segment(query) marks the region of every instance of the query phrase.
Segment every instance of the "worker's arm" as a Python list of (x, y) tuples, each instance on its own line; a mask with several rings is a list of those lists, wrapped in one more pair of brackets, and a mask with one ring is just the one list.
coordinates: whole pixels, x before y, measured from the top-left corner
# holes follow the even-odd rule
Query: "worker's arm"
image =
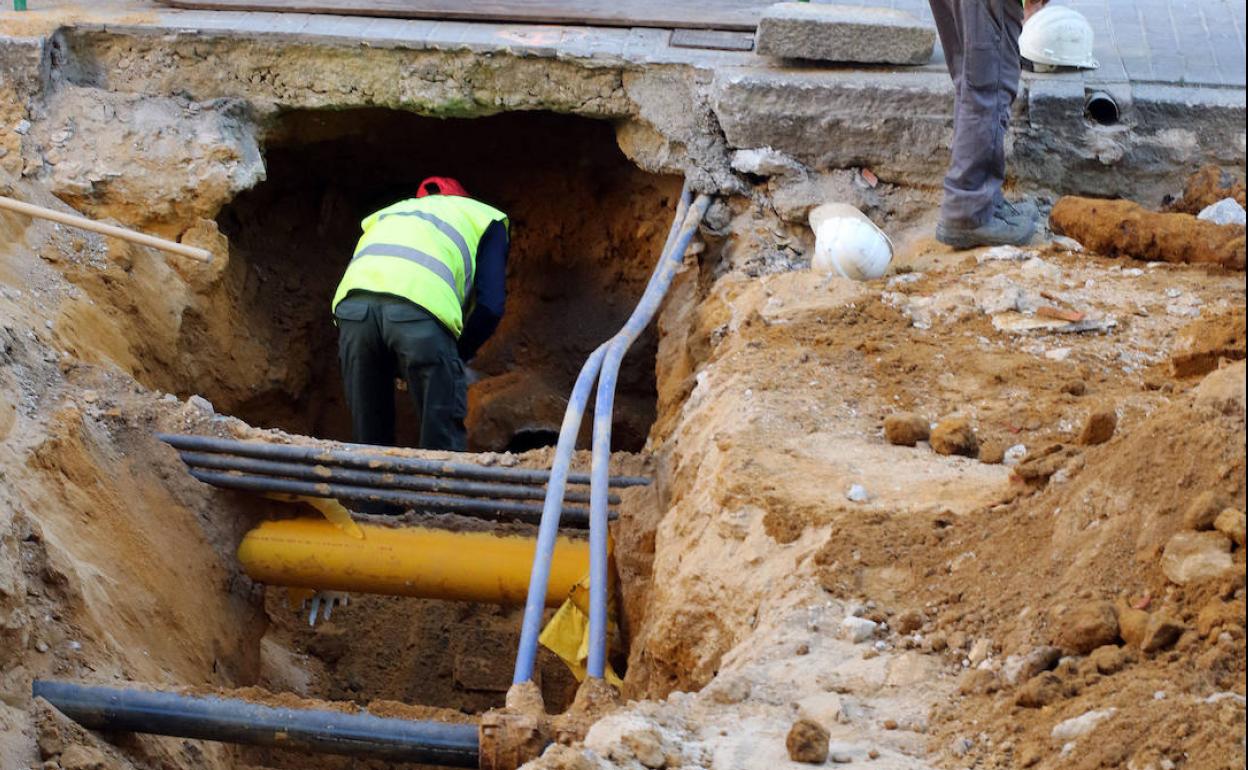
[(506, 265), (509, 248), (509, 238), (506, 226), (502, 221), (495, 221), (488, 226), (478, 245), (474, 278), (475, 300), (471, 313), (466, 319), (458, 344), (460, 356), (465, 361), (470, 360), (493, 333), (501, 320), (505, 306), (505, 287)]

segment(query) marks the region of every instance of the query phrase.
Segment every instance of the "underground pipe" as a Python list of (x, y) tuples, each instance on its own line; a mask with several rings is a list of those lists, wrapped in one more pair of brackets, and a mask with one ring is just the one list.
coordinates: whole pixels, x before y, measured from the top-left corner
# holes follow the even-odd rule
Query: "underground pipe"
[[(180, 450), (236, 455), (240, 456), (338, 466), (377, 471), (514, 483), (545, 485), (550, 478), (551, 472), (537, 469), (497, 467), (363, 452), (356, 449), (343, 450), (320, 447), (276, 444), (262, 441), (245, 441), (197, 435), (157, 433), (156, 438)], [(618, 487), (644, 486), (650, 483), (649, 478), (634, 476), (611, 477), (611, 486)], [(567, 479), (570, 483), (589, 484), (589, 474), (570, 474)], [(362, 445), (350, 445), (362, 449), (378, 449)]]
[(611, 341), (602, 363), (596, 392), (592, 449), (590, 520), (590, 585), (587, 676), (600, 679), (605, 675), (608, 619), (608, 472), (611, 456), (611, 436), (615, 390), (621, 362), (628, 349), (654, 317), (684, 259), (685, 253), (712, 201), (708, 195), (699, 195), (689, 208), (679, 232), (656, 267), (655, 276), (622, 329)]
[[(399, 490), (410, 490), (498, 499), (531, 500), (545, 499), (545, 491), (539, 486), (467, 481), (431, 476), (422, 476), (268, 460), (231, 455), (195, 452), (181, 452), (180, 457), (188, 466), (215, 470), (238, 471), (257, 475), (339, 483), (357, 486)], [(583, 491), (566, 491), (563, 500), (573, 502), (588, 502), (589, 494)], [(612, 493), (610, 502), (617, 505), (620, 501), (619, 496)]]
[(369, 714), (273, 707), (239, 699), (92, 686), (58, 681), (34, 680), (31, 694), (45, 699), (72, 720), (89, 729), (131, 732), (262, 746), (462, 768), (476, 768), (479, 764), (479, 739), (477, 726), (379, 717)]
[(213, 256), (208, 250), (183, 244), (130, 230), (126, 228), (103, 223), (83, 217), (69, 214), (44, 207), (19, 201), (5, 196), (0, 196), (0, 208), (28, 216), (42, 219), (124, 240), (204, 262), (212, 262)]
[[(303, 481), (193, 468), (189, 468), (190, 475), (200, 481), (219, 487), (254, 492), (273, 492), (360, 502), (387, 503), (420, 511), (452, 513), (494, 521), (515, 520), (528, 523), (537, 523), (543, 508), (535, 503), (523, 503), (500, 500), (491, 501), (371, 488), (332, 483)], [(588, 509), (564, 507), (563, 512), (569, 526), (585, 528), (588, 524)]]
[(1116, 100), (1112, 95), (1104, 91), (1095, 91), (1087, 95), (1085, 102), (1085, 114), (1094, 122), (1100, 125), (1107, 126), (1116, 125), (1120, 119), (1120, 109)]
[[(340, 591), (515, 606), (525, 602), (530, 567), (537, 543), (533, 535), (462, 531), (420, 526), (390, 527), (360, 523), (363, 538), (354, 538), (324, 519), (290, 519), (263, 522), (243, 536), (236, 555), (247, 576), (261, 584), (326, 591)], [(559, 535), (554, 548), (551, 573), (542, 606), (554, 608), (567, 599), (590, 566), (587, 540)]]
[[(537, 550), (533, 560), (513, 678), (513, 684), (520, 684), (531, 680), (534, 672), (544, 609), (543, 597), (547, 589), (555, 540), (560, 524), (560, 500), (569, 477), (568, 470), (590, 394), (610, 341), (599, 346), (587, 359), (577, 377), (566, 408), (553, 461), (539, 529)], [(690, 205), (691, 191), (687, 180), (683, 186), (676, 213), (659, 260), (660, 266)], [(656, 268), (648, 283), (652, 284), (660, 270)]]

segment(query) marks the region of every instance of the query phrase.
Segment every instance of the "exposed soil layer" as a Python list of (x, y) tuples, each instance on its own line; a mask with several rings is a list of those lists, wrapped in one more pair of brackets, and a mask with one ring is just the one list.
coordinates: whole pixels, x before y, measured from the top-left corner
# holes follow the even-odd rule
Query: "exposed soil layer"
[[(253, 423), (332, 438), (349, 438), (348, 416), (343, 405), (329, 301), (359, 235), (359, 222), (370, 212), (410, 195), (424, 176), (443, 175), (460, 179), (473, 195), (502, 209), (510, 216), (513, 241), (508, 268), (508, 307), (500, 329), (471, 364), (483, 379), (471, 389), (469, 426), (471, 446), (481, 449), (533, 448), (535, 436), (547, 442), (561, 421), (565, 395), (587, 353), (618, 330), (639, 297), (664, 239), (680, 182), (643, 173), (624, 159), (608, 123), (540, 113), (518, 113), (473, 120), (433, 119), (380, 110), (356, 110), (337, 113), (297, 112), (281, 117), (266, 139), (267, 181), (231, 202), (217, 219), (230, 240), (241, 286), (234, 302), (244, 320), (237, 332), (261, 336), (284, 355), (253, 375), (216, 377), (200, 390), (221, 407)], [(617, 411), (617, 447), (640, 448), (654, 415), (653, 334), (641, 338), (623, 367)], [(399, 392), (402, 425), (413, 425), (407, 397)]]
[(1109, 256), (1124, 256), (1147, 261), (1211, 264), (1242, 271), (1245, 264), (1245, 227), (1235, 225), (1220, 225), (1200, 220), (1190, 214), (1150, 212), (1134, 202), (1122, 200), (1102, 200), (1069, 196), (1061, 199), (1054, 205), (1050, 218), (1053, 230), (1072, 237), (1091, 250)]

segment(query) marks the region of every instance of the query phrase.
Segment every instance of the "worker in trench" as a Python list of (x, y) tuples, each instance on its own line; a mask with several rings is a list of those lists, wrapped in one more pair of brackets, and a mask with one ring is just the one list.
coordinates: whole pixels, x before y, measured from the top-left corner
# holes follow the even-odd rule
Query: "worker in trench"
[(1019, 39), (1025, 18), (1045, 5), (1049, 0), (929, 0), (948, 68), (955, 85), (954, 131), (951, 147), (951, 162), (944, 180), (944, 196), (936, 234), (939, 241), (957, 249), (1002, 245), (1022, 245), (1030, 240), (1035, 230), (1034, 215), (1020, 210), (1005, 200), (1002, 189), (1005, 178), (1005, 138), (1009, 123), (1011, 106), (1018, 93), (1021, 73)]
[(504, 213), (471, 197), (455, 179), (431, 177), (420, 184), (414, 198), (402, 200), (363, 219), (362, 235), (333, 298), (332, 312), (339, 331), (339, 359), (355, 442), (389, 446), (395, 443), (395, 377), (404, 378), (419, 418), (420, 448), (461, 451), (466, 449), (467, 382), (464, 365), (494, 332), (504, 312), (506, 262), (509, 249), (509, 220)]

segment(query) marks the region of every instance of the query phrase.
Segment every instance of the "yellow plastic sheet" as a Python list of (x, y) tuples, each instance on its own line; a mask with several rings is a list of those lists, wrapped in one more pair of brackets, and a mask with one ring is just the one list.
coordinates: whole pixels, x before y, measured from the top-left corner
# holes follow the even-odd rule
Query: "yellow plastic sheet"
[[(539, 642), (562, 659), (579, 681), (584, 681), (587, 675), (587, 665), (589, 638), (589, 619), (586, 610), (586, 600), (588, 585), (588, 575), (573, 590), (569, 597), (554, 614), (539, 637)], [(622, 687), (622, 681), (614, 671), (608, 662), (604, 673), (606, 681), (617, 688)], [(610, 617), (614, 616), (616, 602), (612, 601), (608, 609)], [(609, 632), (614, 631), (616, 623), (609, 619)]]

